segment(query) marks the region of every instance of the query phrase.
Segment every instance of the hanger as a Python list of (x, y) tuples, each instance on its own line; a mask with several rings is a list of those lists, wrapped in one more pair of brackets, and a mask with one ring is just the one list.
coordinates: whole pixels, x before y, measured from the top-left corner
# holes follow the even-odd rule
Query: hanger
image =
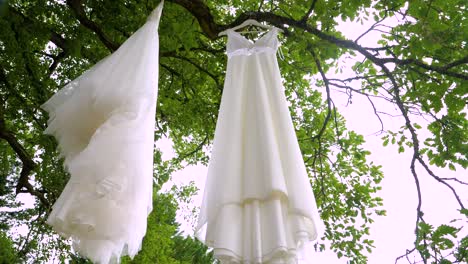
[[(241, 24), (230, 29), (225, 30), (219, 33), (218, 36), (226, 35), (228, 30), (235, 30), (248, 26), (255, 26), (266, 29), (270, 29), (274, 27), (272, 26), (264, 25), (253, 19), (248, 19), (241, 23)], [(283, 30), (278, 28), (279, 32), (283, 32)]]

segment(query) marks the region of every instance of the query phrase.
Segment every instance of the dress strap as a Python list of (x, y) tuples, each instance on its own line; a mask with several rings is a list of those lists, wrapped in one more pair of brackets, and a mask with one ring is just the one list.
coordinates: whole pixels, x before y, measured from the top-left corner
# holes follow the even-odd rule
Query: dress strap
[(278, 55), (281, 60), (284, 60), (284, 55), (282, 51), (281, 47), (279, 44), (277, 51)]

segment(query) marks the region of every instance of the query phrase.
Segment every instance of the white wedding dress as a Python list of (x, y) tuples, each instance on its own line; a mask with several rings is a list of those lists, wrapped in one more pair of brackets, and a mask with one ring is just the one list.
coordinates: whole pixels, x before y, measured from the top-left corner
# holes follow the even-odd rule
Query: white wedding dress
[(156, 103), (158, 82), (158, 61), (159, 47), (158, 28), (162, 7), (162, 2), (153, 12), (146, 23), (127, 40), (120, 48), (64, 87), (42, 106), (50, 115), (46, 133), (53, 135), (57, 138), (60, 150), (65, 160), (65, 165), (70, 175), (70, 180), (54, 205), (47, 222), (61, 235), (73, 240), (73, 249), (97, 263), (118, 263), (122, 255), (134, 256), (140, 250), (143, 237), (146, 233), (147, 217), (152, 209), (153, 155)]
[(273, 28), (254, 43), (233, 30), (228, 30), (228, 40), (227, 45), (228, 65), (214, 142), (196, 235), (210, 247), (214, 248), (214, 255), (223, 263), (297, 263), (299, 251), (303, 244), (316, 239), (322, 231), (322, 223), (319, 217), (315, 200), (297, 140), (284, 93), (276, 55), (279, 44), (277, 37), (278, 29)]

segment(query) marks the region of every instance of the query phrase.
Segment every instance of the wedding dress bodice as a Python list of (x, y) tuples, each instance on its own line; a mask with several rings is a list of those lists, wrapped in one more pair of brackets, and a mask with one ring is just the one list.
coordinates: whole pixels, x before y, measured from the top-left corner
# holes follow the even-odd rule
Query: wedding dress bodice
[(255, 53), (269, 52), (270, 53), (275, 54), (279, 46), (279, 42), (277, 38), (278, 28), (272, 28), (266, 33), (254, 42), (246, 38), (239, 33), (231, 29), (227, 31), (228, 38), (227, 49), (227, 54), (229, 58), (239, 55), (249, 56)]

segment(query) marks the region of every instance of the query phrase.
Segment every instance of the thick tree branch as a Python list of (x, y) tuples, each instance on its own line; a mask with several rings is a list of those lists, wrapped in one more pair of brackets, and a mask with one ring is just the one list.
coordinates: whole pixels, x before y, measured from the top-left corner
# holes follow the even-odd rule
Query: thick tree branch
[(467, 64), (468, 62), (468, 56), (465, 56), (464, 58), (457, 60), (453, 62), (449, 63), (442, 67), (442, 69), (448, 70), (448, 69), (459, 66), (465, 64)]
[[(374, 63), (380, 66), (389, 63), (394, 63), (400, 66), (411, 65), (415, 65), (421, 68), (464, 80), (468, 80), (468, 75), (448, 70), (450, 69), (468, 63), (468, 56), (442, 66), (429, 65), (421, 61), (413, 59), (380, 58), (370, 53), (371, 50), (380, 49), (376, 48), (371, 49), (363, 47), (353, 41), (338, 38), (327, 34), (309, 25), (301, 20), (298, 21), (288, 17), (281, 16), (271, 12), (248, 12), (240, 14), (235, 21), (226, 25), (217, 25), (208, 7), (202, 0), (168, 0), (185, 8), (195, 17), (206, 36), (213, 40), (218, 38), (218, 33), (226, 29), (242, 23), (245, 19), (252, 18), (261, 21), (268, 22), (278, 27), (283, 28), (287, 25), (302, 29), (322, 39), (335, 44), (340, 47), (351, 49), (359, 52)], [(112, 42), (99, 26), (87, 17), (81, 0), (67, 0), (67, 3), (74, 12), (81, 24), (96, 33), (97, 36), (110, 51), (114, 51), (120, 46), (116, 43)], [(51, 31), (51, 41), (66, 51), (67, 41), (55, 32)], [(14, 12), (31, 21), (18, 11), (11, 8)], [(314, 8), (312, 3), (311, 9)]]
[(168, 0), (169, 2), (173, 2), (183, 7), (194, 16), (197, 20), (204, 33), (211, 39), (216, 39), (219, 32), (223, 30), (215, 23), (214, 18), (210, 10), (203, 0)]
[(318, 0), (312, 0), (312, 2), (308, 10), (304, 16), (302, 17), (300, 21), (304, 23), (307, 21), (313, 11)]
[[(417, 245), (418, 240), (419, 242), (421, 236), (419, 226), (419, 224), (422, 220), (424, 223), (422, 208), (422, 202), (421, 189), (419, 179), (415, 166), (417, 161), (425, 170), (429, 175), (450, 189), (459, 204), (461, 209), (465, 209), (465, 207), (459, 196), (453, 187), (441, 178), (434, 174), (433, 172), (421, 157), (419, 142), (417, 135), (416, 130), (412, 124), (410, 119), (408, 115), (408, 111), (404, 105), (400, 93), (400, 87), (397, 82), (395, 78), (388, 68), (384, 65), (382, 65), (382, 69), (392, 83), (395, 102), (401, 113), (405, 121), (406, 128), (409, 130), (411, 136), (413, 149), (413, 154), (410, 167), (416, 185), (418, 197), (418, 203), (416, 211), (416, 227), (415, 231), (416, 235), (415, 244), (415, 248)], [(427, 258), (418, 250), (422, 259), (423, 263), (427, 263)], [(415, 250), (413, 250), (406, 252), (411, 252)], [(398, 261), (398, 257), (396, 261)]]
[[(283, 28), (287, 25), (302, 29), (322, 39), (330, 42), (340, 47), (351, 49), (359, 52), (374, 63), (380, 66), (389, 63), (394, 63), (400, 66), (411, 65), (415, 65), (421, 68), (464, 80), (468, 80), (468, 75), (448, 70), (450, 69), (468, 63), (468, 56), (442, 66), (429, 65), (421, 61), (413, 59), (380, 58), (370, 53), (370, 51), (384, 48), (375, 48), (371, 49), (363, 47), (353, 41), (338, 38), (327, 34), (309, 25), (301, 20), (298, 21), (288, 17), (281, 16), (271, 12), (248, 12), (240, 14), (235, 21), (226, 25), (217, 25), (208, 7), (202, 0), (168, 0), (171, 2), (178, 4), (186, 9), (195, 17), (206, 36), (213, 40), (218, 38), (218, 33), (226, 29), (242, 23), (245, 19), (252, 18), (261, 21), (268, 22), (278, 27)], [(74, 12), (81, 24), (96, 33), (97, 36), (110, 51), (115, 51), (120, 45), (113, 42), (109, 38), (98, 25), (87, 17), (81, 0), (67, 0), (67, 3)], [(51, 31), (51, 40), (58, 46), (65, 50), (67, 49), (67, 41), (55, 32)], [(28, 19), (18, 11), (13, 9), (18, 14), (22, 15), (22, 17)], [(315, 0), (310, 7), (313, 10)], [(164, 52), (160, 55), (164, 56)]]
[(95, 33), (103, 44), (112, 52), (118, 49), (119, 45), (119, 44), (112, 42), (111, 40), (96, 23), (89, 19), (86, 15), (82, 2), (82, 0), (67, 0), (67, 5), (70, 7), (81, 24)]
[(49, 204), (43, 193), (36, 190), (29, 181), (29, 177), (31, 173), (37, 166), (25, 149), (19, 142), (13, 133), (6, 128), (6, 123), (4, 117), (3, 106), (0, 109), (0, 138), (6, 140), (10, 146), (15, 152), (18, 156), (22, 163), (22, 169), (17, 183), (16, 190), (16, 194), (23, 193), (25, 192), (37, 197), (42, 203), (44, 205), (48, 207)]
[[(393, 87), (394, 95), (395, 100), (397, 105), (405, 120), (406, 128), (408, 128), (410, 132), (412, 140), (413, 146), (413, 154), (410, 165), (410, 169), (415, 182), (416, 187), (417, 191), (418, 202), (416, 210), (416, 215), (415, 232), (416, 234), (415, 245), (416, 247), (416, 243), (420, 238), (421, 234), (420, 233), (419, 225), (422, 220), (424, 223), (422, 208), (422, 194), (418, 175), (416, 171), (416, 161), (420, 155), (419, 144), (419, 140), (416, 133), (415, 129), (411, 123), (409, 118), (408, 113), (401, 99), (400, 92), (400, 88), (394, 77), (388, 68), (384, 64), (382, 69), (387, 76), (391, 81)], [(426, 261), (425, 257), (421, 254), (422, 260)]]
[(465, 57), (465, 58), (449, 63), (444, 66), (429, 65), (421, 61), (420, 61), (413, 59), (406, 59), (402, 60), (394, 58), (388, 58), (382, 59), (380, 60), (384, 63), (394, 63), (400, 66), (410, 65), (412, 64), (420, 67), (424, 69), (432, 71), (449, 76), (457, 78), (464, 80), (468, 80), (468, 75), (451, 71), (447, 70), (449, 69), (459, 65), (466, 64), (468, 63), (468, 57)]
[(63, 51), (56, 56), (54, 56), (52, 64), (49, 67), (49, 75), (51, 75), (55, 70), (59, 64), (61, 60), (65, 58), (66, 57), (66, 53), (67, 52)]
[(301, 20), (298, 21), (288, 17), (281, 16), (271, 12), (246, 12), (239, 15), (236, 20), (229, 24), (225, 25), (220, 25), (216, 24), (207, 5), (201, 0), (190, 1), (186, 0), (169, 0), (186, 8), (198, 21), (203, 31), (209, 38), (214, 39), (218, 38), (218, 33), (241, 23), (247, 19), (251, 18), (260, 21), (268, 22), (278, 27), (285, 29), (285, 35), (288, 31), (283, 25), (287, 25), (302, 29), (322, 39), (332, 43), (340, 47), (354, 50), (359, 52), (367, 58), (377, 65), (381, 66), (388, 63), (394, 63), (400, 66), (410, 65), (412, 64), (428, 70), (449, 76), (465, 80), (468, 80), (468, 75), (451, 71), (448, 69), (458, 65), (466, 64), (466, 58), (450, 63), (445, 66), (439, 66), (429, 65), (421, 61), (413, 59), (380, 58), (372, 54), (365, 48), (353, 41), (339, 38), (325, 33)]
[[(18, 156), (22, 163), (22, 167), (18, 181), (16, 187), (16, 194), (27, 192), (34, 196), (36, 196), (45, 206), (49, 206), (49, 204), (43, 193), (36, 190), (29, 181), (29, 177), (32, 172), (37, 166), (28, 153), (16, 137), (14, 133), (8, 130), (5, 119), (4, 110), (5, 105), (3, 102), (0, 106), (0, 139), (6, 140), (10, 146), (15, 152)], [(7, 79), (2, 69), (0, 69), (0, 82), (3, 83), (6, 88), (11, 91), (13, 89)]]

